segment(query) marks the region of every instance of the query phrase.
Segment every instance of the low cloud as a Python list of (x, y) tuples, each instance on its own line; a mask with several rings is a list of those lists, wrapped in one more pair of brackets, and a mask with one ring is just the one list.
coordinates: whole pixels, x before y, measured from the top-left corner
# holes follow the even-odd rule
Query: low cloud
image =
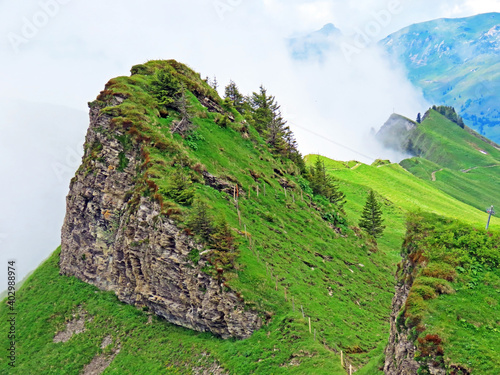
[[(1, 214), (0, 219), (0, 264), (5, 265), (9, 259), (16, 260), (17, 275), (20, 280), (60, 245), (60, 231), (65, 210), (65, 197), (68, 191), (69, 183), (80, 163), (83, 152), (83, 140), (88, 122), (87, 113), (62, 106), (42, 105), (30, 102), (5, 100), (0, 103), (0, 125), (2, 129), (2, 135), (0, 139), (0, 173), (2, 180), (0, 199)], [(1, 290), (6, 289), (6, 266), (0, 269)]]

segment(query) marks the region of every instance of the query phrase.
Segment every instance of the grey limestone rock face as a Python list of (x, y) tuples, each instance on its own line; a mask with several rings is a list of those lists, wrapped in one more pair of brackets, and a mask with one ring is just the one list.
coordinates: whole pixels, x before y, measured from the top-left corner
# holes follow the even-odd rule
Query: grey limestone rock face
[[(72, 275), (103, 290), (114, 291), (120, 300), (129, 304), (148, 308), (172, 323), (203, 332), (208, 331), (222, 338), (247, 338), (263, 324), (256, 311), (249, 310), (233, 291), (227, 289), (217, 280), (201, 272), (207, 261), (202, 255), (197, 265), (190, 260), (189, 253), (203, 249), (176, 226), (175, 222), (160, 214), (161, 209), (159, 204), (146, 197), (142, 197), (131, 203), (138, 172), (142, 164), (139, 145), (133, 145), (125, 148), (119, 140), (122, 133), (113, 127), (111, 117), (101, 112), (101, 108), (97, 106), (90, 109), (90, 127), (86, 136), (85, 153), (82, 165), (72, 180), (67, 198), (67, 209), (62, 231), (62, 241), (60, 263), (61, 274)], [(116, 97), (113, 104), (118, 104)]]
[[(409, 330), (404, 327), (398, 327), (397, 317), (403, 308), (409, 293), (412, 285), (405, 282), (401, 282), (396, 287), (396, 292), (393, 298), (391, 315), (390, 320), (390, 336), (388, 345), (385, 350), (385, 358), (384, 373), (388, 375), (416, 375), (420, 365), (414, 358), (416, 348), (409, 336), (410, 336)], [(407, 272), (410, 264), (407, 260), (403, 268), (403, 272)]]

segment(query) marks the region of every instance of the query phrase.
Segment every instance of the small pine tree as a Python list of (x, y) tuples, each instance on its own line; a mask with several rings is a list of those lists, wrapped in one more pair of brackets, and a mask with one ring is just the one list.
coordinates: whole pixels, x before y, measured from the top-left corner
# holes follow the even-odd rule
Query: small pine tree
[(211, 84), (210, 84), (213, 89), (216, 90), (217, 90), (219, 85), (217, 80), (216, 76), (214, 76), (212, 82), (211, 80)]
[(416, 122), (420, 124), (421, 122), (421, 113), (418, 113), (417, 117)]
[(374, 191), (370, 189), (370, 191), (359, 222), (359, 226), (364, 229), (367, 233), (375, 238), (377, 238), (381, 236), (385, 228), (386, 227), (382, 225), (383, 223), (381, 205), (376, 199)]
[(153, 95), (158, 101), (160, 105), (170, 106), (175, 103), (177, 99), (181, 93), (181, 85), (179, 81), (170, 71), (166, 70), (161, 70), (156, 73), (152, 82), (152, 91)]
[(166, 189), (161, 189), (167, 198), (171, 199), (176, 202), (183, 205), (191, 205), (194, 197), (195, 191), (192, 181), (189, 177), (185, 175), (180, 171), (176, 171), (171, 175), (167, 185)]
[(338, 208), (342, 210), (343, 205), (345, 204), (345, 194), (340, 191), (336, 180), (331, 176), (327, 175), (326, 170), (324, 163), (318, 155), (316, 160), (315, 165), (310, 167), (310, 186), (314, 194), (322, 195), (328, 199), (331, 203), (335, 204)]
[(244, 112), (244, 103), (245, 99), (243, 95), (240, 93), (238, 88), (234, 81), (230, 80), (230, 82), (225, 88), (225, 99), (229, 99), (233, 104), (236, 110), (240, 112), (240, 113)]
[(211, 236), (211, 243), (214, 248), (219, 251), (229, 253), (235, 251), (235, 239), (231, 229), (230, 229), (229, 225), (225, 219), (219, 219), (216, 223), (213, 229), (213, 233)]
[(194, 210), (190, 219), (187, 224), (193, 230), (195, 234), (199, 235), (204, 241), (210, 241), (214, 230), (212, 223), (213, 219), (209, 213), (209, 207), (207, 203), (203, 201), (197, 200), (193, 206)]
[(191, 114), (193, 106), (190, 103), (187, 94), (187, 90), (185, 86), (181, 85), (179, 92), (178, 98), (174, 103), (175, 108), (178, 110), (182, 117), (188, 121), (190, 121), (192, 116)]

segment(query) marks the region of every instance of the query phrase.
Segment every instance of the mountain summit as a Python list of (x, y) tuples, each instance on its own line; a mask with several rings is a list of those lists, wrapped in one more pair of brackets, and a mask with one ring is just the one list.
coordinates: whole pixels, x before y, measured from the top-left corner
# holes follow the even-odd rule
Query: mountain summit
[(342, 32), (331, 23), (328, 23), (319, 30), (303, 36), (288, 39), (288, 47), (291, 54), (294, 59), (299, 60), (317, 59), (322, 60), (325, 56), (325, 54), (336, 49), (338, 40), (342, 36)]

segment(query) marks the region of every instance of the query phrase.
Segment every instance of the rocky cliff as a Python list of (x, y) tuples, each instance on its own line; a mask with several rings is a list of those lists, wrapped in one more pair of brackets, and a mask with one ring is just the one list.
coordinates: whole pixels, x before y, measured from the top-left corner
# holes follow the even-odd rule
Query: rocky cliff
[(424, 319), (428, 312), (429, 308), (426, 301), (438, 298), (442, 295), (456, 293), (451, 284), (455, 270), (450, 267), (435, 262), (432, 258), (432, 250), (426, 244), (426, 239), (432, 237), (435, 224), (430, 216), (425, 220), (420, 215), (408, 215), (407, 230), (402, 249), (403, 260), (398, 266), (397, 275), (398, 279), (392, 305), (389, 342), (385, 350), (385, 356), (384, 373), (388, 375), (410, 375), (425, 374), (429, 375), (462, 374), (470, 373), (455, 363), (444, 363), (444, 342), (437, 332), (426, 324)]
[[(201, 252), (202, 247), (177, 227), (175, 222), (161, 212), (161, 207), (159, 203), (134, 191), (138, 178), (138, 172), (144, 162), (140, 142), (125, 142), (125, 130), (113, 125), (114, 118), (103, 111), (104, 105), (92, 105), (90, 112), (90, 126), (86, 138), (83, 162), (72, 181), (67, 199), (67, 210), (62, 232), (62, 246), (60, 262), (61, 273), (74, 276), (103, 290), (114, 291), (121, 301), (151, 310), (173, 323), (199, 331), (208, 331), (223, 338), (247, 338), (262, 324), (257, 312), (247, 310), (241, 297), (222, 284), (221, 280), (209, 276), (201, 270), (208, 263), (202, 252), (198, 262), (190, 254)], [(126, 98), (115, 95), (106, 104), (108, 109), (121, 104)]]
[(406, 328), (399, 318), (404, 314), (405, 304), (412, 286), (411, 271), (414, 265), (408, 260), (403, 261), (402, 274), (409, 276), (404, 278), (397, 284), (395, 293), (392, 303), (392, 310), (390, 320), (390, 334), (389, 343), (385, 351), (385, 356), (384, 373), (388, 375), (412, 375), (416, 374), (420, 365), (414, 359), (416, 348), (413, 341), (410, 337), (410, 330)]

